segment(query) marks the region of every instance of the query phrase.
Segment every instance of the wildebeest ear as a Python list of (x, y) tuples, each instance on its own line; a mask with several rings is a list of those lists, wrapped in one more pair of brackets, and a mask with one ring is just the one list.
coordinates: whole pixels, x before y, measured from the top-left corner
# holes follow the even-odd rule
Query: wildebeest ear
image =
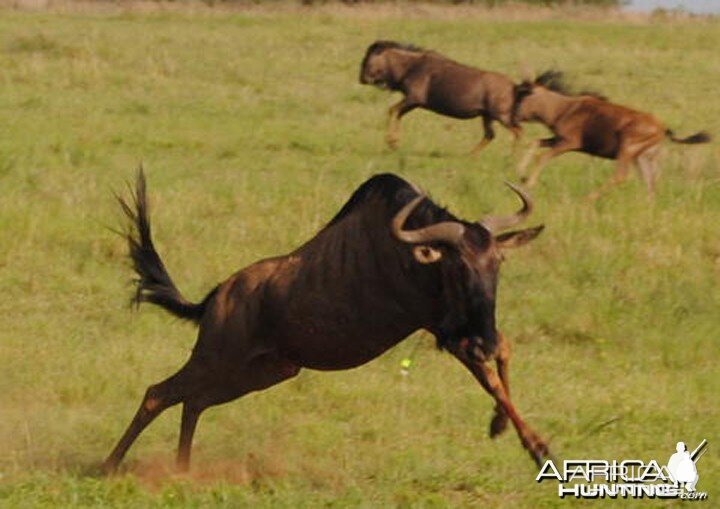
[(495, 239), (499, 248), (504, 249), (519, 247), (529, 242), (538, 236), (544, 230), (544, 224), (536, 227), (508, 232), (498, 235)]

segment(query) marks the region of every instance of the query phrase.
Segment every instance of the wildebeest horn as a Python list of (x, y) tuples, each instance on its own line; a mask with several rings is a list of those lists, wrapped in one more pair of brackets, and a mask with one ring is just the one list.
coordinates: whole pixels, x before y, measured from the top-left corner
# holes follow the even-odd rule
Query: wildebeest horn
[(425, 194), (420, 194), (401, 209), (394, 217), (391, 224), (391, 229), (394, 236), (401, 241), (414, 244), (433, 242), (445, 242), (453, 245), (458, 244), (464, 233), (465, 228), (461, 223), (449, 221), (435, 224), (415, 230), (403, 230), (402, 228), (406, 220), (412, 212), (422, 200), (426, 198)]
[(515, 214), (508, 216), (486, 216), (479, 223), (492, 233), (497, 234), (504, 230), (519, 224), (529, 216), (533, 209), (533, 204), (531, 198), (519, 187), (507, 181), (504, 183), (517, 194), (521, 199), (523, 203), (523, 208)]

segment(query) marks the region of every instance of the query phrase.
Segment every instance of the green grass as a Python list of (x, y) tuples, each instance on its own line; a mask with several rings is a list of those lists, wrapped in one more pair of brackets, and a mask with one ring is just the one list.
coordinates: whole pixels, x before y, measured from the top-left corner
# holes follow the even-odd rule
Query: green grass
[[(718, 96), (720, 25), (717, 21), (664, 21), (652, 24), (597, 20), (504, 21), (482, 17), (402, 18), (392, 11), (326, 9), (301, 13), (290, 11), (123, 13), (104, 12), (24, 13), (0, 10), (0, 252), (0, 505), (10, 507), (171, 506), (288, 507), (349, 506), (372, 507), (564, 507), (552, 483), (535, 484), (536, 470), (512, 432), (492, 442), (486, 435), (493, 403), (457, 362), (435, 350), (429, 334), (418, 334), (373, 363), (352, 371), (329, 373), (305, 371), (293, 381), (206, 412), (199, 425), (191, 477), (171, 473), (179, 423), (178, 409), (169, 410), (146, 431), (129, 454), (126, 474), (108, 481), (87, 474), (109, 451), (129, 421), (146, 387), (179, 368), (193, 346), (195, 330), (155, 309), (129, 310), (130, 274), (123, 241), (107, 229), (122, 224), (112, 191), (122, 189), (142, 161), (148, 176), (158, 248), (183, 292), (194, 299), (235, 270), (263, 257), (287, 252), (314, 234), (364, 179), (376, 172), (395, 171), (421, 185), (463, 218), (515, 209), (517, 201), (500, 182), (516, 178), (509, 134), (503, 131), (479, 158), (467, 154), (481, 135), (480, 121), (455, 121), (420, 111), (406, 117), (400, 151), (391, 153), (383, 145), (385, 110), (397, 98), (357, 83), (359, 59), (375, 38), (395, 38), (435, 48), (464, 62), (517, 75), (521, 64), (566, 69), (580, 86), (600, 90), (618, 102), (654, 112), (681, 136), (703, 128), (720, 134), (720, 100)], [(720, 282), (720, 154), (717, 143), (698, 147), (666, 147), (658, 197), (650, 202), (636, 177), (592, 206), (582, 199), (612, 173), (612, 163), (570, 154), (551, 162), (534, 193), (538, 209), (531, 223), (548, 225), (537, 242), (510, 255), (503, 269), (498, 316), (502, 328), (514, 343), (513, 392), (521, 413), (546, 438), (559, 458), (668, 458), (678, 439), (693, 444), (706, 437), (712, 446), (699, 465), (700, 488), (716, 499), (720, 478), (718, 421)], [(398, 362), (409, 354), (415, 361), (410, 377), (402, 379)], [(545, 134), (533, 126), (525, 140)], [(625, 506), (648, 507), (652, 502), (638, 501)]]

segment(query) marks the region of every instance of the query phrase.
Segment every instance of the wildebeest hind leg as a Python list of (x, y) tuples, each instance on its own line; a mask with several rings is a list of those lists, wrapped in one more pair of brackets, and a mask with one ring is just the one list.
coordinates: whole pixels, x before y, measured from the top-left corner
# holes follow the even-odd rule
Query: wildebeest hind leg
[(529, 453), (539, 467), (550, 454), (548, 447), (544, 441), (528, 426), (520, 416), (512, 403), (498, 374), (487, 364), (482, 355), (480, 348), (466, 338), (458, 342), (449, 344), (448, 348), (471, 372), (483, 387), (495, 400), (497, 405), (501, 407), (513, 424), (517, 432), (523, 446)]
[(651, 196), (654, 195), (655, 189), (655, 185), (658, 174), (657, 157), (659, 150), (659, 146), (656, 145), (641, 153), (636, 159), (636, 163), (641, 177), (644, 181), (648, 192)]
[(162, 382), (148, 388), (141, 404), (129, 426), (113, 450), (103, 464), (102, 469), (107, 474), (114, 473), (127, 451), (144, 429), (161, 413), (168, 408), (182, 401), (186, 375), (185, 367), (179, 372)]
[(215, 371), (212, 385), (198, 386), (184, 401), (177, 457), (177, 469), (184, 472), (189, 469), (193, 437), (200, 414), (208, 407), (234, 400), (251, 392), (263, 390), (297, 375), (300, 369), (297, 365), (283, 359), (272, 353), (262, 353), (247, 361), (244, 366), (237, 368), (233, 367), (232, 375), (225, 376)]
[(189, 468), (192, 442), (196, 426), (201, 413), (206, 407), (198, 405), (194, 401), (184, 402), (181, 420), (181, 425), (177, 456), (177, 467), (179, 471), (186, 472)]

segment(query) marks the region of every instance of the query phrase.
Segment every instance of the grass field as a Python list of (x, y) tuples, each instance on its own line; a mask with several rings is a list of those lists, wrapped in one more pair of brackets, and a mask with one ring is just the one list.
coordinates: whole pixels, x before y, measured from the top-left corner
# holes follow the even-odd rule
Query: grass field
[[(178, 476), (171, 470), (180, 418), (176, 407), (159, 418), (131, 449), (123, 476), (107, 480), (90, 475), (124, 430), (148, 385), (169, 376), (186, 358), (194, 342), (194, 328), (148, 306), (135, 313), (128, 306), (131, 276), (122, 239), (108, 230), (123, 224), (111, 192), (122, 189), (142, 161), (148, 176), (157, 245), (178, 285), (193, 300), (237, 269), (263, 257), (287, 252), (314, 234), (368, 175), (389, 170), (415, 181), (464, 218), (514, 210), (518, 204), (501, 180), (516, 180), (510, 134), (504, 131), (478, 158), (468, 154), (481, 135), (480, 121), (456, 121), (418, 111), (406, 116), (400, 151), (390, 153), (383, 144), (385, 110), (397, 98), (358, 83), (358, 64), (367, 45), (377, 38), (398, 39), (437, 49), (464, 62), (518, 76), (520, 65), (563, 68), (579, 86), (601, 90), (617, 102), (652, 111), (682, 136), (703, 128), (720, 135), (720, 100), (718, 96), (720, 24), (717, 20), (633, 20), (569, 17), (446, 15), (437, 18), (363, 9), (286, 10), (134, 12), (130, 11), (0, 12), (0, 363), (0, 505), (4, 507), (345, 507), (563, 507), (573, 502), (557, 498), (556, 483), (535, 483), (536, 470), (512, 431), (494, 441), (486, 436), (493, 403), (458, 362), (437, 350), (428, 334), (418, 334), (368, 366), (337, 373), (302, 372), (294, 381), (205, 412), (197, 431), (192, 475)], [(636, 177), (592, 206), (582, 198), (612, 173), (612, 163), (571, 154), (551, 162), (534, 193), (538, 209), (530, 224), (546, 223), (544, 235), (525, 249), (511, 253), (503, 268), (498, 318), (514, 345), (513, 386), (515, 403), (560, 458), (635, 458), (665, 462), (679, 439), (693, 445), (707, 437), (711, 448), (698, 465), (701, 491), (709, 491), (708, 509), (720, 495), (718, 331), (720, 324), (720, 149), (715, 143), (693, 147), (666, 146), (658, 196), (651, 202)], [(398, 362), (408, 355), (415, 360), (409, 377), (402, 378)], [(644, 500), (619, 504), (625, 507), (675, 506)], [(532, 126), (524, 142), (545, 132)], [(602, 501), (578, 502), (573, 505), (598, 507)]]

